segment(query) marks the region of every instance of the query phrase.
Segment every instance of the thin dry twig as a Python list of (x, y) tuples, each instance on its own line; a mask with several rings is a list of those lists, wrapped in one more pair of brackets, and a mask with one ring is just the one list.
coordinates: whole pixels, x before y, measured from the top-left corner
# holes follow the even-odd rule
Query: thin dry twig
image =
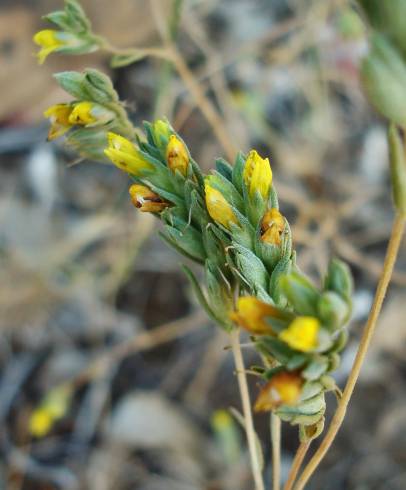
[(355, 360), (337, 409), (326, 435), (325, 436), (318, 449), (304, 469), (295, 487), (295, 490), (303, 490), (308, 481), (321, 462), (334, 440), (337, 433), (343, 422), (349, 402), (355, 387), (357, 381), (371, 341), (391, 277), (398, 253), (402, 238), (405, 226), (405, 217), (397, 214), (394, 221), (381, 276), (377, 287), (373, 304), (361, 340)]
[(302, 442), (299, 447), (295, 455), (290, 471), (288, 478), (283, 489), (284, 490), (292, 490), (293, 485), (296, 479), (301, 466), (305, 457), (310, 446), (311, 440), (306, 442)]
[(239, 338), (239, 329), (234, 329), (230, 334), (232, 350), (234, 359), (241, 398), (247, 439), (249, 449), (252, 471), (255, 484), (255, 490), (264, 490), (264, 485), (261, 473), (261, 468), (256, 440), (256, 435), (253, 420), (250, 397), (245, 369)]
[(272, 472), (273, 490), (280, 490), (281, 470), (281, 429), (282, 425), (279, 417), (273, 413), (271, 415), (271, 429), (272, 451)]

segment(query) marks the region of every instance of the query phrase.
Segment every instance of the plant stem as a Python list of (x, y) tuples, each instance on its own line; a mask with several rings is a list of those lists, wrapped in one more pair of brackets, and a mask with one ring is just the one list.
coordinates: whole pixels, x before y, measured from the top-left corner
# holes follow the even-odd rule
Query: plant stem
[(271, 429), (272, 451), (272, 479), (273, 483), (272, 490), (280, 490), (281, 468), (281, 421), (279, 417), (273, 413), (271, 413)]
[(320, 463), (332, 444), (337, 433), (344, 419), (347, 407), (360, 373), (360, 371), (373, 335), (391, 277), (403, 234), (405, 225), (405, 217), (398, 213), (395, 218), (392, 228), (390, 239), (388, 245), (382, 272), (376, 291), (373, 304), (365, 327), (357, 353), (356, 357), (340, 401), (327, 433), (316, 452), (304, 469), (295, 487), (295, 490), (303, 490), (306, 484)]
[(261, 473), (261, 467), (258, 455), (258, 451), (255, 431), (253, 421), (250, 398), (242, 353), (239, 338), (239, 329), (235, 328), (230, 334), (232, 350), (235, 364), (237, 377), (239, 386), (245, 424), (245, 428), (249, 451), (253, 476), (256, 490), (264, 490), (264, 486)]
[(283, 490), (291, 490), (296, 479), (299, 470), (301, 466), (307, 452), (310, 446), (311, 440), (306, 442), (302, 442), (299, 447), (295, 455), (290, 471), (288, 478), (286, 482)]

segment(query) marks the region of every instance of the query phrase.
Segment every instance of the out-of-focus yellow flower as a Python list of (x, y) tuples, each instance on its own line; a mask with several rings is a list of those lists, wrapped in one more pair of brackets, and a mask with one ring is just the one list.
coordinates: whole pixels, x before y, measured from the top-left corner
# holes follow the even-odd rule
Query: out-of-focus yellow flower
[(39, 438), (43, 437), (49, 433), (53, 425), (54, 419), (51, 413), (45, 408), (40, 407), (33, 412), (30, 418), (29, 423), (29, 432), (35, 437)]
[(169, 139), (166, 151), (166, 159), (169, 167), (174, 173), (177, 169), (183, 176), (186, 176), (188, 170), (189, 160), (189, 155), (185, 145), (176, 135), (172, 134)]
[(216, 410), (213, 415), (212, 418), (212, 423), (213, 427), (217, 430), (222, 430), (229, 427), (233, 425), (233, 419), (229, 412), (225, 410)]
[(285, 226), (285, 220), (283, 216), (275, 207), (266, 211), (261, 222), (261, 240), (268, 244), (280, 246), (281, 242), (281, 235), (284, 230)]
[(72, 106), (69, 104), (57, 104), (48, 108), (44, 113), (44, 117), (49, 118), (51, 124), (48, 135), (48, 139), (51, 140), (58, 138), (71, 128), (71, 124), (69, 118), (71, 114), (72, 110)]
[(205, 186), (205, 199), (208, 212), (212, 219), (226, 228), (230, 228), (230, 223), (238, 224), (238, 220), (233, 211), (231, 205), (227, 201), (220, 191), (211, 186), (206, 179)]
[(61, 32), (56, 30), (46, 29), (38, 32), (34, 35), (33, 40), (36, 44), (40, 46), (41, 48), (37, 55), (39, 63), (43, 64), (48, 55), (59, 48), (67, 44), (61, 37)]
[(169, 203), (163, 200), (161, 197), (146, 186), (139, 184), (133, 184), (129, 189), (130, 194), (132, 202), (136, 208), (143, 212), (157, 213), (168, 207)]
[(318, 344), (318, 333), (320, 329), (320, 323), (318, 319), (314, 317), (304, 316), (299, 316), (293, 320), (293, 322), (284, 330), (279, 335), (280, 339), (288, 344), (292, 348), (304, 352), (308, 352), (314, 350)]
[(88, 101), (81, 101), (83, 102), (76, 103), (73, 108), (69, 117), (69, 121), (71, 125), (79, 125), (84, 126), (95, 123), (98, 119), (91, 113), (94, 108), (94, 104)]
[(295, 405), (300, 397), (303, 380), (299, 373), (282, 371), (274, 375), (271, 379), (262, 389), (256, 401), (254, 408), (256, 412), (263, 411), (269, 411), (274, 409), (281, 405)]
[(269, 194), (272, 183), (272, 172), (268, 157), (264, 159), (254, 150), (251, 150), (246, 160), (243, 175), (244, 182), (249, 192), (250, 197), (253, 197), (258, 190), (263, 199), (268, 199)]
[(270, 324), (266, 322), (266, 317), (279, 317), (280, 315), (278, 310), (271, 305), (261, 301), (253, 296), (243, 296), (238, 298), (236, 311), (232, 312), (230, 315), (231, 320), (243, 327), (251, 333), (259, 335), (273, 335), (274, 333)]
[(108, 135), (108, 147), (104, 151), (105, 155), (119, 168), (131, 174), (141, 176), (146, 171), (153, 170), (153, 165), (144, 158), (132, 142), (125, 138), (115, 133), (109, 132)]

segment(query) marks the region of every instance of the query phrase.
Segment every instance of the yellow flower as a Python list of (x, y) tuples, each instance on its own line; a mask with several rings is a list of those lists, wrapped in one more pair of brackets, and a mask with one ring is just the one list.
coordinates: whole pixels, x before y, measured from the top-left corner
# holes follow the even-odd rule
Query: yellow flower
[(304, 352), (308, 352), (314, 350), (318, 344), (318, 333), (320, 329), (320, 323), (318, 319), (314, 317), (300, 316), (293, 320), (293, 322), (284, 330), (279, 335), (280, 339), (288, 344), (292, 348)]
[(139, 209), (143, 212), (149, 212), (156, 213), (160, 212), (167, 207), (169, 203), (163, 200), (161, 197), (146, 186), (138, 184), (133, 184), (129, 189), (130, 196), (133, 203), (135, 207)]
[(48, 137), (49, 141), (59, 137), (71, 128), (71, 123), (69, 122), (69, 118), (72, 111), (72, 106), (68, 104), (57, 104), (50, 107), (44, 112), (44, 116), (50, 119), (51, 126), (49, 130)]
[(79, 125), (84, 126), (95, 123), (97, 119), (92, 113), (92, 109), (94, 109), (94, 104), (88, 101), (84, 101), (75, 104), (69, 117), (69, 121), (71, 125)]
[(185, 145), (176, 135), (171, 135), (167, 146), (166, 153), (166, 159), (169, 167), (174, 173), (177, 169), (183, 176), (186, 176), (188, 170), (189, 160), (189, 155)]
[(274, 409), (281, 405), (295, 405), (300, 397), (303, 381), (300, 375), (296, 372), (289, 372), (283, 371), (274, 375), (271, 379), (262, 389), (256, 401), (254, 408), (256, 412), (261, 411), (269, 411)]
[(215, 429), (219, 431), (223, 430), (223, 429), (231, 427), (233, 424), (233, 419), (229, 412), (225, 410), (221, 409), (215, 411), (212, 417), (212, 424)]
[(213, 187), (206, 180), (205, 185), (205, 199), (208, 212), (212, 219), (226, 228), (230, 228), (230, 223), (238, 224), (238, 220), (233, 211), (230, 205), (221, 193), (221, 192)]
[(275, 208), (271, 208), (265, 213), (261, 222), (261, 240), (268, 244), (280, 246), (281, 242), (281, 235), (284, 230), (285, 226), (285, 220), (281, 213)]
[(269, 194), (272, 183), (272, 172), (268, 157), (264, 159), (260, 157), (258, 153), (253, 149), (248, 155), (243, 172), (243, 176), (244, 182), (249, 192), (250, 197), (253, 197), (258, 190), (263, 199), (268, 199)]
[(39, 63), (43, 64), (48, 55), (59, 48), (65, 45), (67, 43), (60, 38), (61, 32), (55, 30), (49, 29), (38, 31), (34, 36), (33, 40), (36, 44), (40, 46), (41, 48), (37, 55)]
[(251, 333), (259, 335), (265, 335), (263, 334), (273, 335), (273, 331), (271, 325), (265, 321), (267, 317), (280, 317), (280, 312), (271, 305), (263, 302), (252, 296), (244, 296), (238, 298), (237, 305), (237, 310), (231, 313), (230, 316), (231, 320), (243, 327)]
[(35, 437), (39, 438), (43, 437), (49, 433), (53, 425), (54, 419), (51, 413), (45, 408), (38, 408), (32, 413), (29, 422), (29, 432)]
[(118, 167), (128, 173), (140, 176), (146, 171), (152, 170), (154, 168), (152, 164), (146, 160), (132, 142), (125, 138), (115, 133), (109, 132), (108, 135), (108, 140), (109, 146), (104, 151), (105, 155)]

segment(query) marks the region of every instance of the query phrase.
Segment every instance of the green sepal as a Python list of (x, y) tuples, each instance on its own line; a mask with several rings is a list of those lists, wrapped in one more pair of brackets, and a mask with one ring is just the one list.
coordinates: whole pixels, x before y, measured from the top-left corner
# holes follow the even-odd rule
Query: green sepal
[[(229, 319), (229, 315), (233, 308), (233, 297), (231, 287), (219, 270), (217, 266), (206, 259), (205, 268), (209, 303), (216, 316), (225, 319)], [(228, 320), (230, 324), (232, 320)]]
[(254, 245), (255, 235), (255, 231), (248, 219), (235, 208), (233, 207), (232, 209), (238, 220), (241, 225), (238, 225), (231, 223), (229, 232), (232, 234), (233, 241), (251, 250), (253, 249)]
[(206, 298), (200, 286), (199, 282), (192, 271), (186, 265), (182, 265), (182, 268), (189, 280), (199, 303), (203, 308), (206, 312), (209, 317), (216, 323), (227, 331), (231, 331), (233, 327), (230, 322), (225, 322), (224, 319), (218, 318), (217, 316), (208, 303)]
[(296, 352), (280, 340), (274, 337), (267, 336), (259, 337), (255, 345), (258, 350), (266, 355), (271, 356), (279, 362), (285, 366), (289, 361), (296, 353)]
[(99, 129), (79, 128), (69, 132), (66, 138), (66, 142), (67, 146), (74, 148), (82, 157), (104, 163), (110, 162), (104, 154), (104, 149), (107, 144), (106, 128)]
[(300, 368), (304, 366), (309, 359), (309, 356), (305, 354), (299, 353), (295, 354), (294, 354), (292, 358), (287, 362), (286, 367), (289, 371), (295, 370)]
[(295, 425), (300, 424), (309, 425), (314, 423), (322, 417), (325, 411), (326, 405), (323, 392), (319, 394), (302, 402), (297, 405), (289, 406), (291, 405), (281, 405), (275, 412), (282, 420), (289, 421), (290, 423)]
[(279, 210), (279, 204), (277, 192), (274, 186), (272, 184), (270, 191), (269, 200), (270, 206), (271, 208), (275, 208)]
[(216, 170), (222, 175), (229, 181), (232, 183), (232, 179), (233, 167), (223, 158), (217, 158), (215, 162)]
[(78, 32), (88, 32), (91, 28), (91, 24), (85, 12), (77, 0), (65, 0), (65, 11), (68, 17), (72, 20), (73, 25), (77, 26)]
[(343, 329), (338, 332), (336, 337), (334, 340), (332, 347), (329, 349), (328, 353), (339, 353), (343, 350), (347, 343), (349, 335), (347, 330), (343, 328)]
[(318, 311), (318, 315), (322, 323), (330, 330), (335, 330), (346, 324), (350, 315), (350, 309), (348, 303), (340, 296), (336, 293), (332, 291), (326, 291), (320, 296), (317, 307)]
[(324, 291), (334, 291), (346, 300), (350, 305), (353, 291), (353, 282), (352, 275), (350, 269), (347, 264), (336, 258), (333, 258), (330, 262), (328, 268), (327, 274), (324, 281)]
[(281, 307), (287, 307), (287, 299), (283, 291), (280, 286), (280, 281), (285, 275), (290, 273), (292, 266), (292, 262), (290, 258), (286, 256), (279, 261), (276, 265), (271, 275), (269, 285), (269, 292), (275, 303), (276, 304)]
[(235, 163), (233, 167), (232, 176), (232, 182), (240, 194), (241, 195), (243, 195), (243, 173), (246, 159), (242, 152), (239, 152), (236, 157)]
[(193, 238), (187, 242), (185, 240), (185, 235), (181, 232), (175, 228), (169, 225), (166, 225), (165, 228), (166, 233), (159, 232), (159, 236), (167, 243), (179, 253), (192, 260), (200, 264), (204, 264), (205, 256), (200, 252), (198, 248), (194, 248), (195, 243), (193, 242)]
[(189, 163), (192, 169), (193, 173), (197, 180), (197, 188), (202, 197), (203, 195), (204, 197), (204, 191), (203, 193), (204, 185), (204, 176), (201, 170), (199, 165), (197, 163), (193, 158), (190, 158), (190, 163)]
[(236, 263), (240, 271), (250, 286), (252, 288), (261, 287), (267, 291), (269, 280), (269, 276), (262, 261), (250, 250), (238, 244), (233, 242), (233, 245), (236, 259)]
[(324, 356), (313, 356), (310, 362), (306, 367), (301, 373), (304, 378), (309, 381), (314, 381), (318, 379), (328, 370), (329, 366), (329, 359)]
[(92, 100), (101, 104), (112, 103), (118, 103), (119, 99), (118, 95), (114, 88), (112, 83), (109, 77), (103, 73), (97, 70), (93, 69), (86, 69), (83, 73), (83, 81), (82, 83), (85, 90), (92, 96)]
[(165, 226), (166, 233), (172, 242), (176, 243), (179, 249), (183, 250), (187, 255), (193, 257), (197, 262), (203, 263), (207, 257), (202, 243), (201, 234), (190, 225), (185, 224), (184, 226), (179, 225), (181, 220), (176, 220), (175, 224), (174, 226), (168, 225)]
[(317, 316), (317, 307), (320, 295), (319, 291), (317, 289), (304, 275), (297, 272), (292, 272), (283, 276), (279, 280), (279, 287), (288, 300), (290, 304), (298, 314), (303, 315)]

